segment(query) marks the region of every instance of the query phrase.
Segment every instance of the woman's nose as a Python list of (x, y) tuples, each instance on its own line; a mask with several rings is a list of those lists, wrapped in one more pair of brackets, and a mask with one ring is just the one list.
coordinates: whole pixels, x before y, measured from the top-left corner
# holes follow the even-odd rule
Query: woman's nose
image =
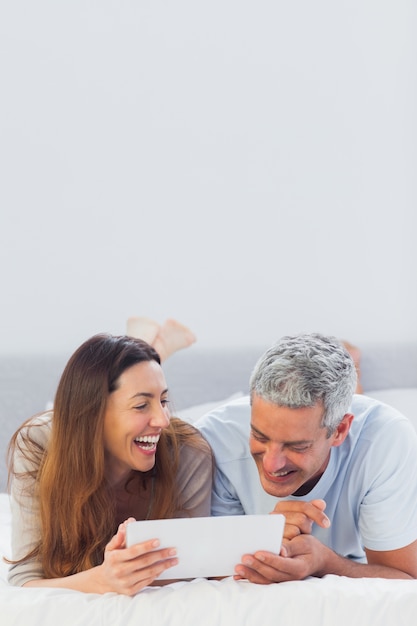
[(164, 405), (159, 404), (159, 405), (155, 407), (152, 414), (151, 423), (152, 426), (156, 426), (160, 428), (165, 428), (169, 425), (170, 417), (168, 409)]

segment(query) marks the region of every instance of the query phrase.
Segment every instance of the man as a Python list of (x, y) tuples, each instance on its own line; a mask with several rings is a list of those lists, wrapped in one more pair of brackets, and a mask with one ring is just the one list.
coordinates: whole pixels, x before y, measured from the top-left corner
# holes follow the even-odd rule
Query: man
[(263, 584), (329, 574), (356, 577), (417, 578), (417, 434), (409, 421), (393, 408), (361, 395), (354, 395), (357, 378), (354, 361), (338, 339), (317, 334), (303, 334), (283, 338), (263, 355), (256, 365), (250, 380), (250, 396), (237, 400), (202, 417), (196, 424), (213, 448), (217, 468), (213, 490), (212, 513), (216, 515), (281, 513), (286, 517), (283, 546), (280, 555), (260, 551), (252, 555), (244, 555), (236, 568), (236, 577)]

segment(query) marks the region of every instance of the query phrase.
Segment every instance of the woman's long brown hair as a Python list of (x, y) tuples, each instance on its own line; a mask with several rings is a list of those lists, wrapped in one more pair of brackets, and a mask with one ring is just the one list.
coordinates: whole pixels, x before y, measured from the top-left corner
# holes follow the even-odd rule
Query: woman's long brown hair
[[(34, 551), (17, 562), (33, 557), (41, 560), (45, 578), (67, 576), (102, 563), (105, 546), (115, 532), (115, 510), (110, 490), (105, 478), (105, 460), (103, 440), (104, 416), (108, 396), (116, 387), (120, 375), (133, 364), (153, 360), (160, 364), (159, 354), (144, 341), (125, 336), (119, 337), (101, 334), (86, 341), (72, 356), (65, 367), (56, 392), (50, 440), (46, 450), (41, 450), (29, 433), (37, 426), (24, 425), (14, 434), (9, 447), (9, 475), (13, 478), (13, 453), (17, 447), (37, 469), (30, 473), (31, 490), (35, 489), (40, 505), (41, 527), (41, 542)], [(158, 445), (155, 466), (149, 473), (132, 472), (129, 481), (129, 491), (143, 489), (150, 480), (154, 480), (154, 497), (150, 518), (155, 519), (171, 517), (174, 511), (181, 509), (180, 495), (175, 488), (180, 446), (185, 442), (196, 447), (201, 447), (200, 439), (195, 428), (173, 417), (169, 427), (163, 430)]]

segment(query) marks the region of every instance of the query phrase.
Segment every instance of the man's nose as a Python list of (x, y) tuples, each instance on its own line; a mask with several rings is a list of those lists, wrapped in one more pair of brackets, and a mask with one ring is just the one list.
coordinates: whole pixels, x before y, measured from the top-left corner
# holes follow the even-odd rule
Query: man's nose
[(281, 470), (285, 467), (287, 459), (285, 454), (281, 446), (269, 446), (263, 456), (263, 465), (265, 469), (268, 473), (273, 473)]

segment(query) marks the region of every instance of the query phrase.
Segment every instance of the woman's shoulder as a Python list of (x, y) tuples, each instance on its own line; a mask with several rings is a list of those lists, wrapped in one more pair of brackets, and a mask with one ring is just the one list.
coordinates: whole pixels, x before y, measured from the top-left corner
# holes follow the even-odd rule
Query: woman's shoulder
[(38, 414), (23, 423), (11, 440), (8, 451), (9, 480), (16, 478), (24, 479), (28, 478), (32, 480), (36, 474), (47, 449), (50, 437), (52, 418), (52, 412)]
[(40, 445), (46, 444), (49, 439), (52, 424), (53, 412), (51, 411), (47, 411), (42, 413), (37, 414), (24, 422), (17, 433), (20, 441), (28, 440)]

